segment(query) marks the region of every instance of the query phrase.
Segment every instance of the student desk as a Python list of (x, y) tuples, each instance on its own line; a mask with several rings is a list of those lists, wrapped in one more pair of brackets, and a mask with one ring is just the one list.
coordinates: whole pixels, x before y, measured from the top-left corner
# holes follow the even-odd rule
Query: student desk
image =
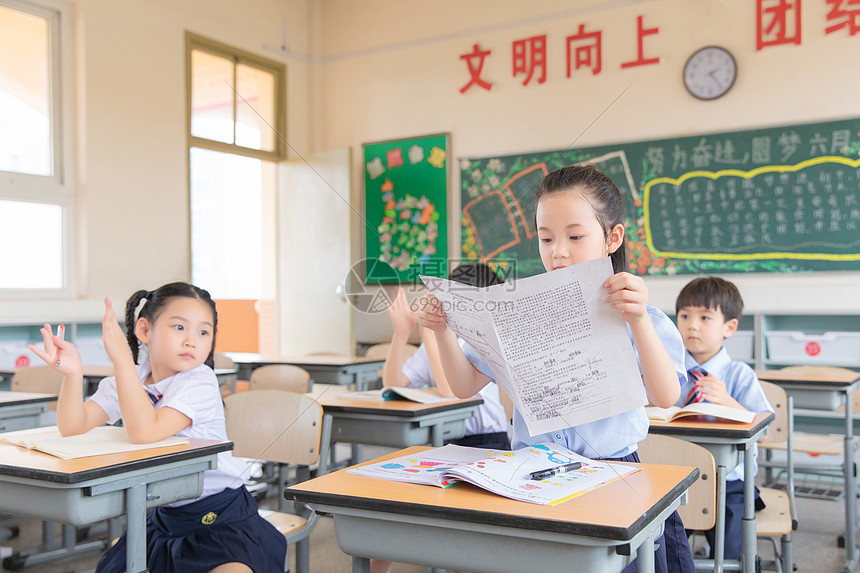
[(128, 518), (127, 572), (146, 572), (146, 512), (148, 508), (198, 496), (202, 490), (203, 471), (217, 467), (217, 454), (232, 449), (232, 442), (192, 439), (189, 444), (138, 451), (67, 460), (7, 444), (0, 444), (0, 511), (50, 521), (78, 525), (85, 525), (126, 514)]
[(754, 457), (752, 445), (765, 434), (767, 428), (774, 418), (774, 414), (767, 412), (757, 413), (752, 423), (729, 422), (709, 417), (691, 416), (681, 418), (668, 423), (651, 421), (649, 432), (677, 437), (703, 446), (713, 454), (717, 470), (717, 513), (715, 521), (715, 557), (713, 566), (705, 560), (696, 560), (697, 569), (712, 570), (719, 573), (723, 570), (725, 523), (725, 498), (726, 476), (742, 459), (744, 467), (744, 516), (742, 520), (742, 570), (746, 573), (752, 573), (755, 569), (756, 543), (754, 472)]
[(465, 420), (474, 416), (483, 401), (480, 397), (464, 399), (452, 398), (448, 401), (431, 404), (424, 404), (408, 400), (377, 400), (349, 397), (350, 392), (340, 390), (336, 387), (328, 387), (321, 391), (306, 394), (315, 399), (332, 418), (332, 441), (336, 442), (401, 448), (418, 445), (442, 446), (445, 440), (461, 438), (465, 435)]
[[(286, 496), (311, 505), (317, 512), (333, 514), (338, 542), (343, 551), (353, 556), (353, 572), (369, 572), (369, 557), (477, 573), (520, 573), (524, 571), (582, 571), (605, 573), (620, 571), (634, 557), (638, 557), (638, 571), (653, 571), (653, 541), (662, 532), (663, 521), (681, 504), (687, 489), (699, 477), (697, 468), (637, 464), (641, 471), (554, 507), (515, 501), (466, 484), (446, 489), (351, 475), (343, 470), (292, 486), (285, 491)], [(374, 462), (425, 450), (427, 447), (414, 447), (377, 458)]]
[(845, 540), (846, 560), (843, 571), (854, 571), (860, 559), (860, 548), (856, 545), (857, 525), (857, 485), (854, 477), (853, 442), (853, 434), (852, 395), (860, 383), (860, 372), (832, 374), (785, 372), (778, 370), (755, 370), (759, 380), (773, 383), (781, 387), (790, 395), (798, 392), (805, 393), (814, 392), (826, 400), (828, 394), (838, 397), (836, 401), (844, 397), (844, 410), (845, 430), (843, 452), (844, 458), (843, 462), (845, 514)]
[(41, 415), (47, 411), (49, 403), (57, 400), (57, 396), (52, 394), (0, 391), (0, 432), (28, 429), (39, 426)]
[(249, 379), (252, 370), (261, 366), (275, 364), (286, 364), (298, 366), (308, 371), (313, 381), (322, 384), (353, 385), (359, 390), (363, 390), (376, 383), (378, 379), (378, 370), (382, 368), (385, 362), (385, 358), (350, 357), (331, 355), (319, 355), (292, 357), (268, 356), (252, 353), (225, 353), (239, 368), (239, 376), (244, 379)]

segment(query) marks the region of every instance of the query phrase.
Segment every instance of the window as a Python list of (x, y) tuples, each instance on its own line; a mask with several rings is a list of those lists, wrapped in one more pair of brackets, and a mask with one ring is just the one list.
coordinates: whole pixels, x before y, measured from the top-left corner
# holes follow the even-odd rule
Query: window
[(276, 161), (285, 158), (286, 145), (282, 138), (285, 128), (285, 67), (281, 64), (187, 33), (188, 94), (188, 119), (191, 225), (191, 281), (206, 289), (217, 299), (257, 300), (271, 297), (274, 291), (275, 263), (275, 217)]
[(67, 295), (71, 292), (73, 194), (70, 175), (71, 157), (69, 107), (63, 96), (69, 92), (68, 62), (65, 57), (70, 51), (68, 14), (65, 5), (53, 1), (0, 0), (0, 173), (0, 269), (0, 296)]

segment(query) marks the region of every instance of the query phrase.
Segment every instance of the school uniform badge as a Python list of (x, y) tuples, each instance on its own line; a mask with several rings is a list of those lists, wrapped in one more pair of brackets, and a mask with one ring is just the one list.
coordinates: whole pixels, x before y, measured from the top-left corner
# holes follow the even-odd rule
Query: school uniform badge
[(209, 525), (213, 524), (216, 520), (218, 516), (215, 512), (209, 512), (202, 517), (201, 522), (205, 525)]

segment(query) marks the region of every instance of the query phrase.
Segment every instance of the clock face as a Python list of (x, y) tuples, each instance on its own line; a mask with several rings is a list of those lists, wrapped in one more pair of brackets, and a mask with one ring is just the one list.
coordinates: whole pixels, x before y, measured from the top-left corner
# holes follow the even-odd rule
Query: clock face
[(696, 51), (688, 60), (684, 68), (684, 83), (690, 93), (697, 98), (708, 100), (717, 98), (725, 94), (733, 86), (737, 73), (735, 60), (727, 50), (714, 46), (709, 46)]

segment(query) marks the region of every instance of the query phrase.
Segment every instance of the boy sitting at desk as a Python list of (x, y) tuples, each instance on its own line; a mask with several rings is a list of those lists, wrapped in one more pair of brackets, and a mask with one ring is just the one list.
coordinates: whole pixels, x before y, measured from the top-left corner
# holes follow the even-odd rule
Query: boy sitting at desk
[[(676, 302), (677, 324), (687, 350), (686, 361), (689, 382), (682, 390), (679, 406), (702, 401), (757, 412), (773, 412), (753, 369), (745, 363), (732, 360), (722, 343), (736, 332), (743, 307), (742, 298), (735, 284), (718, 277), (700, 277), (687, 284), (681, 291)], [(743, 494), (743, 464), (739, 464), (726, 476), (725, 558), (736, 559), (742, 554), (741, 519), (744, 513)], [(704, 533), (710, 545), (710, 559), (714, 558), (715, 528)], [(756, 487), (756, 510), (764, 508)]]

